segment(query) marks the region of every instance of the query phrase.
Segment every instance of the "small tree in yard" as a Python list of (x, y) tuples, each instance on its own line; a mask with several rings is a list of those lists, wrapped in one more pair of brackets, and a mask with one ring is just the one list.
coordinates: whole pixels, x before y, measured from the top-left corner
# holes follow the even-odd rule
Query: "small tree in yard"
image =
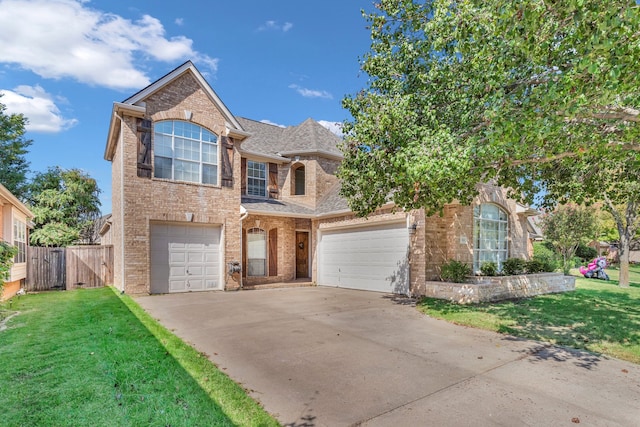
[(543, 218), (542, 225), (546, 238), (550, 241), (561, 255), (563, 260), (563, 273), (568, 275), (571, 267), (571, 261), (579, 245), (590, 238), (593, 234), (596, 225), (595, 216), (592, 210), (588, 208), (577, 206), (568, 205), (558, 207), (554, 212), (549, 214)]
[(56, 167), (50, 169), (46, 172), (37, 174), (30, 186), (29, 198), (32, 205), (35, 226), (30, 238), (31, 244), (37, 246), (66, 246), (82, 240), (84, 236), (91, 236), (94, 221), (99, 218), (100, 212), (99, 189), (95, 180), (85, 173), (77, 169), (66, 170)]

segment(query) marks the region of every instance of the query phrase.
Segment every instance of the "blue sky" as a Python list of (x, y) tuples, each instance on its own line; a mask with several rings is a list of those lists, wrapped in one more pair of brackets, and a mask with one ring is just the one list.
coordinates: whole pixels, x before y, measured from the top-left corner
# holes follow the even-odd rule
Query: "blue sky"
[(27, 159), (32, 171), (44, 171), (50, 166), (82, 169), (97, 180), (102, 192), (102, 212), (111, 212), (111, 165), (103, 157), (112, 104), (125, 99), (189, 59), (193, 61), (222, 100), (234, 115), (286, 126), (298, 124), (310, 117), (328, 126), (348, 118), (348, 113), (340, 107), (342, 98), (366, 87), (366, 76), (360, 71), (358, 59), (370, 48), (370, 35), (360, 11), (372, 9), (372, 0), (257, 0), (160, 2), (156, 0), (109, 1), (105, 0), (0, 0), (0, 102), (6, 105), (8, 113), (22, 113), (29, 119), (27, 138), (33, 140)]

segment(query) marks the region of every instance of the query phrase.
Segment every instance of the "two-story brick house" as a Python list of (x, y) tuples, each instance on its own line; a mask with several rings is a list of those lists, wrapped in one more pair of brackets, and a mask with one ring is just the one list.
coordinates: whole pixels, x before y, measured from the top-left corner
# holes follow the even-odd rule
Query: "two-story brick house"
[(311, 118), (294, 127), (285, 128), (233, 116), (192, 63), (187, 62), (127, 99), (114, 104), (104, 157), (112, 163), (112, 207), (111, 230), (115, 252), (114, 281), (125, 292), (137, 294), (232, 289), (301, 280), (323, 285), (420, 295), (423, 282), (438, 278), (440, 265), (452, 258), (478, 266), (486, 259), (500, 262), (508, 257), (526, 257), (528, 237), (525, 217), (530, 212), (506, 197), (504, 190), (484, 185), (473, 206), (447, 205), (442, 216), (426, 217), (422, 211), (404, 212), (388, 204), (367, 219), (356, 218), (339, 194), (340, 184), (335, 174), (343, 156), (337, 146), (341, 140)]

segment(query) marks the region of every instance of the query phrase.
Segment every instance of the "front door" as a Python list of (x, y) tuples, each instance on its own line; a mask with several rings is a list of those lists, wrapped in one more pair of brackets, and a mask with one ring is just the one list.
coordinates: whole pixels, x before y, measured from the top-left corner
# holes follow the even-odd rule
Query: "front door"
[(296, 234), (296, 278), (309, 278), (309, 271), (308, 256), (309, 250), (308, 246), (309, 238), (309, 233), (297, 231)]

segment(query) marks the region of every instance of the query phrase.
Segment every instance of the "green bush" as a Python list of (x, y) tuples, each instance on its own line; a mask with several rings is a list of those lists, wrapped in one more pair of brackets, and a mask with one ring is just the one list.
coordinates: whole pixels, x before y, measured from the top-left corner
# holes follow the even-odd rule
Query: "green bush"
[(481, 265), (480, 270), (482, 275), (485, 276), (496, 276), (498, 272), (497, 264), (494, 262), (485, 262)]
[(535, 242), (533, 245), (533, 258), (542, 262), (547, 265), (547, 269), (549, 272), (553, 272), (561, 266), (561, 261), (559, 257), (553, 249), (553, 246), (548, 242)]
[(533, 274), (547, 272), (553, 272), (555, 268), (550, 264), (545, 261), (534, 257), (534, 258), (525, 262), (525, 272), (528, 274)]
[(18, 251), (16, 247), (9, 244), (3, 241), (0, 241), (0, 295), (2, 294), (2, 290), (4, 286), (4, 282), (8, 277), (10, 269), (13, 264), (14, 258)]
[(526, 261), (524, 259), (516, 258), (510, 258), (505, 260), (503, 264), (502, 272), (506, 275), (515, 275), (524, 274), (525, 272)]
[(598, 254), (596, 249), (588, 246), (581, 243), (577, 248), (575, 254), (577, 257), (581, 258), (583, 264), (587, 264), (597, 257)]
[(462, 283), (466, 280), (467, 276), (471, 275), (471, 269), (468, 265), (456, 260), (451, 260), (441, 266), (441, 279), (444, 281), (458, 283)]

